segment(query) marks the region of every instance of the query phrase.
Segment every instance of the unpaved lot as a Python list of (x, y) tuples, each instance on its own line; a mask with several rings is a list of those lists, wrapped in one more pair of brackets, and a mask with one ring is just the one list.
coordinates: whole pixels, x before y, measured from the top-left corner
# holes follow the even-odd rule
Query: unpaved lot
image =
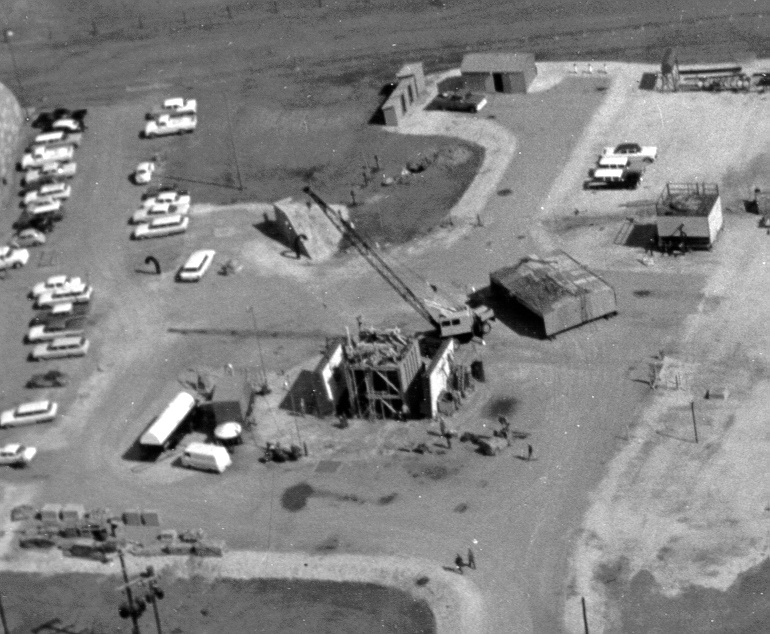
[[(547, 94), (497, 99), (489, 111), (508, 121), (519, 152), (498, 183), (513, 195), (491, 196), (483, 228), (439, 231), (436, 237), (394, 250), (392, 256), (427, 278), (462, 291), (486, 284), (488, 271), (546, 246), (562, 245), (595, 268), (616, 286), (621, 312), (616, 320), (591, 324), (548, 343), (531, 338), (516, 314), (503, 317), (483, 350), (489, 377), (452, 425), (483, 432), (503, 408), (535, 447), (535, 461), (522, 461), (523, 443), (496, 461), (481, 457), (462, 444), (448, 453), (418, 458), (378, 445), (345, 460), (336, 473), (316, 473), (316, 458), (288, 467), (258, 465), (259, 447), (247, 442), (232, 469), (221, 479), (179, 470), (168, 463), (141, 470), (123, 456), (145, 424), (160, 387), (191, 366), (256, 368), (260, 362), (252, 344), (223, 335), (194, 337), (166, 332), (173, 325), (250, 327), (252, 306), (259, 324), (279, 335), (261, 342), (272, 383), (280, 390), (283, 372), (316, 354), (324, 332), (337, 333), (363, 312), (370, 322), (425, 328), (358, 259), (341, 259), (317, 269), (305, 261), (295, 266), (239, 211), (196, 217), (189, 235), (149, 246), (128, 243), (125, 219), (138, 198), (124, 177), (147, 150), (136, 138), (136, 115), (170, 90), (217, 95), (236, 121), (252, 121), (253, 112), (287, 113), (263, 119), (284, 132), (254, 146), (236, 143), (239, 160), (251, 166), (280, 142), (292, 155), (281, 154), (278, 170), (247, 173), (249, 191), (264, 180), (272, 188), (297, 190), (322, 156), (327, 174), (362, 160), (352, 136), (313, 130), (312, 123), (341, 117), (337, 131), (363, 125), (376, 107), (379, 87), (408, 56), (448, 67), (466, 45), (521, 46), (553, 55), (566, 53), (653, 56), (671, 40), (694, 41), (706, 32), (713, 43), (734, 42), (737, 27), (761, 50), (766, 38), (753, 3), (729, 7), (738, 23), (716, 20), (723, 5), (694, 14), (669, 3), (622, 19), (602, 6), (599, 20), (581, 5), (522, 9), (510, 30), (511, 7), (489, 4), (468, 28), (467, 6), (387, 7), (380, 13), (354, 6), (343, 6), (343, 22), (304, 6), (270, 15), (239, 4), (198, 28), (192, 15), (173, 18), (187, 27), (171, 33), (173, 4), (157, 9), (157, 24), (125, 9), (121, 14), (104, 3), (51, 18), (50, 37), (35, 12), (15, 42), (28, 103), (39, 105), (79, 101), (93, 110), (93, 148), (85, 154), (82, 229), (60, 265), (90, 269), (109, 319), (94, 331), (101, 340), (92, 359), (101, 367), (78, 387), (78, 402), (58, 427), (19, 432), (17, 437), (37, 443), (43, 451), (32, 470), (6, 475), (5, 502), (80, 501), (90, 506), (160, 507), (166, 525), (182, 528), (194, 523), (244, 549), (389, 554), (446, 562), (473, 545), (480, 568), (468, 576), (485, 596), (489, 631), (548, 632), (581, 627), (573, 602), (563, 616), (564, 580), (574, 581), (571, 592), (588, 595), (593, 630), (619, 623), (594, 583), (594, 565), (621, 556), (622, 546), (600, 542), (599, 557), (579, 558), (573, 576), (566, 567), (589, 496), (615, 452), (628, 444), (629, 425), (643, 416), (650, 390), (634, 374), (666, 345), (677, 351), (688, 314), (711, 310), (718, 302), (703, 297), (706, 276), (713, 270), (742, 270), (719, 261), (721, 251), (647, 268), (638, 263), (639, 248), (616, 247), (608, 237), (622, 218), (562, 232), (556, 220), (590, 204), (577, 188), (597, 149), (615, 135), (643, 133), (659, 141), (669, 167), (649, 171), (650, 190), (606, 198), (590, 215), (620, 214), (641, 197), (654, 197), (666, 174), (689, 161), (688, 145), (699, 134), (687, 109), (702, 101), (665, 110), (676, 98), (636, 93), (640, 67), (625, 73), (609, 59), (613, 91), (592, 119), (605, 95), (594, 78), (573, 78)], [(250, 264), (243, 276), (225, 279), (209, 275), (199, 287), (174, 288), (172, 269), (190, 249), (214, 242), (223, 255), (239, 255)], [(213, 153), (189, 165), (191, 182), (209, 165), (224, 165), (218, 179), (189, 186), (221, 190), (220, 203), (249, 194), (238, 191), (222, 138), (193, 137), (169, 142), (169, 157), (191, 152), (188, 143), (209, 144)], [(714, 158), (712, 144), (701, 148), (703, 175), (716, 178), (727, 172), (732, 156)], [(304, 509), (282, 508), (282, 494), (300, 484), (312, 490)], [(133, 272), (150, 252), (161, 256), (166, 273), (158, 278)], [(739, 159), (726, 194), (733, 202), (748, 180)], [(20, 291), (39, 274), (31, 269), (17, 276)], [(15, 22), (31, 4), (17, 1), (9, 19)], [(308, 130), (319, 132), (314, 152), (305, 152)], [(653, 128), (658, 98), (666, 129)], [(760, 116), (746, 104), (737, 122)], [(322, 97), (331, 103), (319, 110), (306, 104)], [(408, 431), (418, 437), (430, 428), (418, 423)], [(752, 127), (731, 130), (743, 140)], [(742, 141), (747, 156), (758, 148)], [(732, 229), (753, 231), (749, 221)]]

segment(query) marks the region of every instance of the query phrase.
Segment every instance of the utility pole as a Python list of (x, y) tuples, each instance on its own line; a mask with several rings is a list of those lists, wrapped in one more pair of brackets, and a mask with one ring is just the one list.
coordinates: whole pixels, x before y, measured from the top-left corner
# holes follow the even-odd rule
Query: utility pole
[(0, 621), (2, 624), (3, 634), (9, 634), (4, 608), (2, 601), (2, 595), (0, 592)]
[[(128, 605), (128, 609), (125, 614), (132, 619), (133, 629), (133, 634), (141, 634), (138, 622), (138, 615), (131, 588), (125, 564), (124, 554), (122, 549), (118, 549), (118, 555), (121, 566), (122, 573), (124, 581), (124, 587)], [(121, 616), (123, 616), (124, 612), (120, 611)]]
[(589, 634), (589, 629), (587, 615), (587, 611), (585, 598), (581, 596), (582, 611), (584, 627), (585, 634)]
[(261, 346), (261, 340), (258, 333), (258, 327), (255, 312), (253, 306), (248, 306), (247, 311), (251, 313), (253, 322), (254, 334), (256, 338), (262, 373), (262, 378), (261, 393), (265, 395), (270, 393), (269, 385)]
[(698, 434), (696, 418), (695, 412), (694, 401), (691, 401), (691, 410), (692, 418), (694, 433), (695, 442), (697, 445), (699, 441), (698, 437)]
[(239, 165), (238, 157), (234, 140), (231, 117), (228, 98), (226, 92), (223, 92), (226, 110), (229, 136), (234, 160), (236, 168), (236, 174), (238, 182), (238, 190), (243, 191), (244, 187), (243, 187)]

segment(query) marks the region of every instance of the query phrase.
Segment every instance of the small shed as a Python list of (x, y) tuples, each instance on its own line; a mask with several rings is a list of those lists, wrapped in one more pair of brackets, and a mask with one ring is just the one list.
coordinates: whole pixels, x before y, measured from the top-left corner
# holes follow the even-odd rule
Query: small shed
[(490, 274), (491, 288), (502, 300), (512, 301), (524, 307), (542, 319), (545, 335), (549, 336), (601, 317), (613, 315), (617, 312), (615, 291), (607, 282), (563, 251), (556, 251), (543, 257), (532, 255), (523, 258), (517, 265), (502, 268)]
[(425, 77), (422, 62), (412, 62), (403, 66), (396, 74), (396, 86), (381, 107), (385, 125), (390, 126), (398, 126), (401, 120), (412, 111), (420, 95), (425, 92)]
[[(273, 225), (278, 239), (294, 253), (315, 260), (320, 260), (330, 257), (337, 252), (342, 241), (342, 236), (329, 222), (317, 205), (309, 203), (296, 201), (289, 197), (273, 203), (274, 213)], [(333, 209), (342, 215), (346, 220), (349, 216), (347, 209), (344, 205), (332, 205)]]
[(703, 183), (667, 183), (656, 203), (656, 222), (659, 248), (665, 249), (680, 245), (690, 248), (711, 249), (723, 224), (722, 206), (718, 185)]
[(537, 74), (534, 53), (521, 53), (501, 52), (499, 53), (470, 53), (464, 56), (461, 66), (461, 73), (468, 90), (491, 93), (495, 92), (504, 93), (526, 93)]

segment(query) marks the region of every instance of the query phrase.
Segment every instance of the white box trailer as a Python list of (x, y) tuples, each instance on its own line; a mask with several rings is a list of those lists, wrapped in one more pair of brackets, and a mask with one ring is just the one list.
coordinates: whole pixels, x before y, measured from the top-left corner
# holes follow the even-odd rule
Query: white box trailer
[(140, 444), (143, 448), (154, 449), (162, 449), (166, 447), (174, 433), (196, 405), (196, 399), (187, 392), (183, 391), (178, 393), (150, 425), (140, 439)]

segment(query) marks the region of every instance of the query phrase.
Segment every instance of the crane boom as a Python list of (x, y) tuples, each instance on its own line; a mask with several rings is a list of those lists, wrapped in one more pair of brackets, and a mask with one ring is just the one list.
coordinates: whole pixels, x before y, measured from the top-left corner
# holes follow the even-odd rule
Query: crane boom
[(303, 190), (320, 208), (324, 214), (341, 234), (349, 240), (357, 250), (392, 288), (425, 320), (438, 329), (439, 324), (424, 302), (406, 285), (363, 236), (356, 231), (351, 223), (344, 218), (341, 214), (332, 208), (307, 185)]

